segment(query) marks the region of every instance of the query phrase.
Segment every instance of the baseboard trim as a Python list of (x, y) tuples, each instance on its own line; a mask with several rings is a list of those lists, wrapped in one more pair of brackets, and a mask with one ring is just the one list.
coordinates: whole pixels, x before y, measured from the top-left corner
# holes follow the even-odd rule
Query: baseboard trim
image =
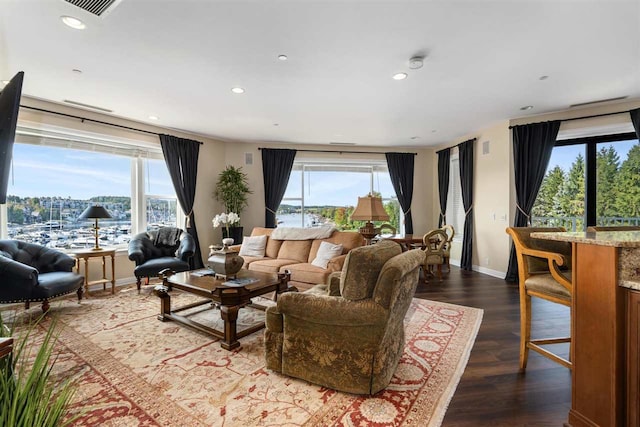
[(506, 272), (491, 269), (484, 267), (473, 265), (471, 270), (484, 274), (501, 279), (504, 279), (506, 276)]

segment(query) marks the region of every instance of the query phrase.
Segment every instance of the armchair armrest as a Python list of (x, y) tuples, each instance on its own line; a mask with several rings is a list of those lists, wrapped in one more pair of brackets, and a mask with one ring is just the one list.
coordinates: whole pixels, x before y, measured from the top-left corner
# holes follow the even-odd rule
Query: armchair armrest
[(344, 254), (333, 258), (328, 262), (327, 266), (327, 270), (335, 272), (337, 271), (341, 271), (344, 265), (344, 263), (346, 259), (347, 254)]
[(195, 241), (192, 236), (185, 231), (180, 241), (180, 244), (175, 255), (183, 261), (187, 261), (194, 255), (195, 251)]
[(291, 316), (311, 323), (340, 326), (377, 326), (386, 324), (389, 312), (371, 299), (352, 301), (337, 297), (304, 293), (291, 292), (280, 295), (277, 304), (277, 311), (286, 316)]
[(134, 238), (130, 240), (128, 247), (128, 257), (130, 260), (135, 262), (136, 266), (143, 264), (145, 260), (144, 244), (141, 239)]
[(11, 298), (31, 293), (31, 289), (37, 285), (38, 281), (38, 271), (34, 267), (18, 262), (6, 257), (0, 256), (0, 288), (2, 288), (2, 295), (8, 295), (12, 296)]
[(340, 282), (342, 271), (336, 271), (332, 273), (327, 277), (326, 285), (329, 291), (329, 296), (341, 296), (340, 287)]
[(521, 250), (522, 255), (535, 257), (545, 259), (547, 260), (549, 271), (554, 279), (569, 291), (572, 291), (572, 283), (561, 273), (560, 267), (566, 264), (565, 258), (562, 254), (523, 247)]

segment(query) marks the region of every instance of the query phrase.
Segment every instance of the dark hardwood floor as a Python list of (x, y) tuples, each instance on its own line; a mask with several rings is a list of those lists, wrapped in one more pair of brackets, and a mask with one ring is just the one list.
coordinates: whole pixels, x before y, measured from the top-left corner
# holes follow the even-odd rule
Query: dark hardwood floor
[[(531, 351), (526, 373), (519, 372), (518, 366), (519, 350), (519, 306), (517, 285), (508, 283), (503, 280), (475, 272), (467, 272), (453, 266), (450, 274), (445, 273), (441, 282), (431, 277), (429, 284), (421, 283), (416, 292), (416, 297), (484, 309), (483, 320), (464, 374), (450, 403), (443, 423), (445, 427), (462, 426), (561, 426), (566, 421), (571, 402), (571, 374), (569, 370)], [(532, 306), (533, 315), (532, 334), (534, 338), (569, 336), (569, 310), (565, 307), (534, 298)], [(568, 355), (568, 345), (557, 345), (552, 351)]]

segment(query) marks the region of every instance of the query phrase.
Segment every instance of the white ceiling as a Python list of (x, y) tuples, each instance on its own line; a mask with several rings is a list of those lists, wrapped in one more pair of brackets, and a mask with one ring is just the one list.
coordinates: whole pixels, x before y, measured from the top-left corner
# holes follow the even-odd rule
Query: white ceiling
[[(574, 104), (624, 96), (640, 99), (640, 1), (511, 1), (278, 1), (124, 0), (106, 17), (97, 17), (61, 0), (0, 0), (0, 79), (8, 79), (18, 71), (25, 71), (23, 94), (57, 102), (66, 99), (111, 109), (113, 115), (230, 140), (311, 143), (345, 142), (371, 146), (428, 146), (450, 141), (500, 120), (565, 109)], [(86, 30), (74, 30), (61, 23), (60, 15), (72, 15), (86, 22)], [(427, 54), (423, 69), (409, 71), (407, 59), (416, 54)], [(395, 81), (390, 77), (397, 72), (409, 72), (407, 80)], [(247, 90), (238, 96), (229, 90), (236, 85)], [(278, 54), (288, 54), (289, 61), (278, 61)], [(519, 107), (533, 105), (534, 109), (524, 112)], [(156, 122), (149, 121), (150, 114), (161, 118)]]

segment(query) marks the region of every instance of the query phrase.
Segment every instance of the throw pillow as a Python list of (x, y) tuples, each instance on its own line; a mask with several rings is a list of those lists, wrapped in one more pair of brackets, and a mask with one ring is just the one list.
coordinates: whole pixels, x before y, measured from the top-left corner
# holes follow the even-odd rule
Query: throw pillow
[(315, 258), (311, 264), (321, 268), (326, 269), (328, 264), (330, 260), (342, 254), (343, 248), (342, 244), (335, 244), (323, 241), (320, 245), (317, 254)]
[(264, 258), (268, 235), (262, 235), (261, 236), (245, 237), (244, 238), (239, 252), (239, 256), (255, 257)]

